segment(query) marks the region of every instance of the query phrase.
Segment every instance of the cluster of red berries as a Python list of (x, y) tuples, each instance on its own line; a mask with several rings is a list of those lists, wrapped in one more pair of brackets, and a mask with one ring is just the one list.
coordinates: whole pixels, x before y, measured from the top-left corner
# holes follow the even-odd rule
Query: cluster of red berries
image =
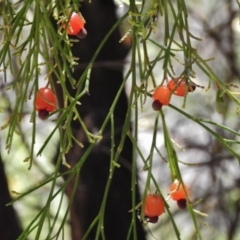
[(57, 106), (57, 101), (55, 93), (49, 88), (47, 87), (43, 87), (45, 88), (40, 88), (37, 92), (35, 102), (36, 106), (35, 104), (36, 111), (38, 111), (38, 115), (40, 119), (44, 120), (48, 117), (49, 113), (53, 112), (56, 110)]
[(156, 88), (152, 96), (152, 97), (154, 101), (152, 105), (152, 107), (155, 111), (159, 111), (163, 105), (169, 105), (171, 98), (171, 96), (172, 94), (183, 97), (187, 95), (189, 91), (190, 92), (193, 92), (196, 88), (197, 85), (191, 82), (192, 83), (187, 84), (185, 78), (174, 78), (168, 82), (167, 86), (165, 86), (161, 85)]
[[(144, 216), (147, 221), (151, 223), (157, 223), (160, 215), (165, 212), (165, 204), (163, 198), (163, 197), (156, 193), (152, 194), (148, 194), (146, 197), (144, 208)], [(187, 186), (185, 184), (181, 183), (177, 180), (175, 180), (170, 186), (170, 196), (172, 200), (177, 201), (178, 207), (181, 209), (185, 209), (187, 205), (187, 199), (189, 194), (189, 190)]]
[[(35, 104), (36, 111), (38, 111), (38, 115), (40, 119), (45, 120), (48, 116), (50, 113), (55, 111), (57, 107), (57, 101), (55, 93), (49, 88), (47, 87), (43, 87), (45, 88), (40, 88), (37, 92), (36, 97)], [(85, 38), (87, 34), (87, 32), (85, 28), (84, 27), (85, 22), (83, 18), (79, 13), (73, 12), (69, 20), (67, 28), (66, 26), (63, 22), (63, 28), (66, 28), (67, 33), (70, 35), (74, 35), (80, 38)]]
[(73, 12), (69, 20), (69, 22), (67, 28), (67, 33), (70, 35), (74, 35), (81, 39), (85, 38), (87, 34), (87, 32), (85, 28), (84, 27), (85, 22), (81, 15), (75, 12)]

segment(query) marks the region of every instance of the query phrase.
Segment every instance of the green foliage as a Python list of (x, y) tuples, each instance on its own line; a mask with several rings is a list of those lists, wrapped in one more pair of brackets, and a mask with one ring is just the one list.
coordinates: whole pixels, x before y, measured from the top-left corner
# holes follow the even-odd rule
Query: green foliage
[[(23, 143), (25, 138), (22, 129), (22, 118), (25, 107), (30, 98), (34, 98), (39, 87), (39, 78), (44, 78), (48, 85), (53, 86), (52, 73), (56, 76), (64, 95), (64, 107), (51, 114), (55, 125), (40, 148), (36, 151), (37, 114), (33, 108), (30, 121), (32, 130), (29, 155), (24, 160), (29, 163), (28, 169), (30, 170), (36, 157), (41, 155), (54, 136), (58, 132), (60, 136), (60, 152), (56, 166), (52, 174), (38, 184), (15, 198), (9, 205), (50, 184), (50, 190), (45, 204), (28, 226), (24, 230), (19, 239), (25, 239), (34, 232), (34, 239), (43, 239), (43, 227), (47, 221), (47, 234), (44, 238), (51, 239), (64, 238), (64, 226), (67, 221), (71, 204), (73, 200), (82, 166), (93, 148), (102, 137), (103, 132), (107, 124), (111, 123), (111, 135), (114, 136), (114, 126), (113, 113), (121, 92), (123, 91), (126, 83), (130, 81), (129, 105), (120, 143), (114, 152), (114, 139), (111, 143), (112, 148), (109, 167), (109, 176), (99, 214), (90, 227), (88, 231), (97, 226), (96, 240), (104, 236), (104, 213), (109, 189), (112, 177), (116, 168), (121, 167), (118, 161), (125, 139), (129, 138), (132, 142), (134, 149), (132, 171), (132, 188), (134, 189), (137, 174), (136, 169), (137, 157), (141, 158), (143, 169), (148, 173), (143, 189), (143, 204), (146, 195), (150, 189), (155, 189), (164, 197), (164, 193), (153, 173), (153, 165), (154, 153), (158, 152), (169, 167), (169, 176), (172, 180), (177, 179), (182, 182), (182, 175), (179, 166), (180, 161), (176, 152), (177, 143), (172, 138), (165, 115), (165, 109), (169, 108), (205, 129), (214, 138), (237, 160), (240, 161), (239, 152), (235, 146), (239, 144), (239, 132), (225, 125), (193, 115), (184, 109), (188, 103), (188, 95), (183, 98), (183, 108), (171, 104), (156, 113), (149, 155), (146, 158), (138, 144), (139, 115), (151, 97), (155, 87), (166, 84), (168, 80), (177, 77), (184, 77), (186, 84), (193, 82), (197, 76), (196, 72), (201, 72), (209, 81), (209, 85), (219, 85), (216, 100), (217, 111), (225, 116), (227, 107), (224, 101), (225, 97), (239, 108), (240, 103), (236, 92), (229, 91), (229, 84), (222, 81), (211, 67), (212, 55), (207, 60), (200, 56), (193, 43), (202, 39), (192, 34), (189, 26), (187, 1), (182, 0), (172, 1), (164, 1), (156, 0), (149, 2), (123, 1), (128, 10), (115, 24), (99, 46), (80, 79), (74, 79), (72, 73), (78, 59), (71, 53), (72, 42), (63, 27), (63, 22), (67, 23), (69, 19), (69, 13), (78, 9), (80, 1), (67, 1), (63, 4), (58, 1), (25, 0), (14, 3), (7, 0), (0, 3), (2, 20), (0, 31), (1, 42), (0, 56), (1, 76), (8, 91), (16, 94), (14, 103), (1, 105), (2, 112), (10, 111), (6, 122), (2, 124), (1, 129), (7, 133), (4, 139), (7, 152), (11, 152), (14, 143), (14, 135), (19, 134)], [(122, 24), (127, 19), (127, 34), (119, 42), (124, 42), (126, 38), (130, 37), (132, 42), (131, 61), (123, 82), (98, 133), (90, 132), (77, 110), (77, 105), (81, 103), (81, 98), (88, 93), (92, 66), (100, 51), (113, 31)], [(70, 123), (72, 119), (80, 123), (90, 143), (80, 161), (72, 168), (65, 160), (65, 156), (71, 148), (74, 142), (84, 148), (83, 144), (73, 136)], [(206, 216), (205, 214), (195, 210), (193, 204), (188, 200), (187, 208), (195, 230), (195, 239), (203, 239), (201, 234), (199, 216)], [(75, 182), (74, 188), (57, 231), (56, 226), (63, 202), (64, 193), (68, 184), (73, 178)], [(181, 231), (176, 224), (171, 209), (165, 199), (167, 214), (174, 230), (177, 239), (181, 239)], [(165, 158), (160, 152), (156, 143), (159, 125), (163, 132), (164, 146), (167, 154)], [(132, 196), (132, 211), (133, 221), (129, 229), (129, 234), (135, 231), (136, 225), (134, 221), (138, 204), (134, 190)], [(65, 174), (69, 174), (68, 179), (57, 188), (58, 180), (63, 176), (58, 172), (62, 163), (67, 167)], [(53, 217), (50, 210), (53, 200), (60, 195), (59, 206)], [(75, 96), (71, 96), (67, 89), (66, 78), (74, 89), (78, 89)], [(224, 137), (216, 130), (223, 130), (231, 134), (232, 138), (228, 139)], [(134, 117), (133, 128), (133, 136), (129, 131), (131, 123), (131, 112)], [(160, 41), (153, 36), (158, 32), (162, 33)], [(52, 25), (52, 17), (56, 20), (58, 31)], [(155, 69), (160, 69), (161, 76), (155, 74)], [(144, 216), (141, 212), (141, 218), (145, 225)], [(4, 96), (4, 101), (8, 102), (8, 97)], [(176, 64), (178, 69), (180, 73), (176, 74)], [(57, 114), (61, 114), (59, 118), (54, 118)], [(156, 50), (153, 56), (152, 47)], [(87, 239), (87, 233), (83, 239)]]

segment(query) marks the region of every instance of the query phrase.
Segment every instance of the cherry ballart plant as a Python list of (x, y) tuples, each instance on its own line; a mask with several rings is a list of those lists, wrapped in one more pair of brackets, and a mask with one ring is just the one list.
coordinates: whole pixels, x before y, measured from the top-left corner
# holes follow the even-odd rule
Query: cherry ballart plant
[(152, 97), (154, 101), (152, 105), (152, 108), (156, 111), (160, 110), (163, 105), (165, 106), (169, 105), (171, 98), (171, 92), (168, 87), (164, 86), (158, 86), (155, 90), (152, 96)]
[(149, 222), (154, 223), (158, 222), (158, 218), (161, 214), (165, 212), (165, 207), (163, 198), (160, 195), (156, 194), (148, 194), (146, 197), (145, 201), (144, 210), (144, 216), (147, 220)]
[(74, 35), (81, 39), (85, 38), (87, 34), (87, 32), (85, 28), (84, 29), (85, 22), (83, 18), (79, 13), (73, 12), (69, 20), (69, 22), (67, 28), (67, 33), (70, 35)]
[(189, 190), (187, 186), (186, 185), (181, 183), (176, 179), (170, 186), (170, 195), (172, 199), (172, 200), (177, 201), (178, 206), (180, 209), (184, 209), (186, 208), (187, 200), (189, 194)]
[(48, 117), (49, 113), (53, 112), (56, 110), (57, 106), (57, 100), (55, 94), (50, 88), (46, 87), (42, 88), (41, 88), (37, 91), (35, 103), (36, 105), (36, 111), (38, 111), (38, 115), (40, 119), (44, 120)]
[[(22, 227), (20, 235), (11, 239), (25, 240), (60, 239), (85, 240), (89, 239), (132, 240), (146, 240), (149, 228), (157, 239), (174, 239), (178, 240), (195, 239), (200, 240), (212, 238), (199, 216), (213, 215), (206, 222), (215, 234), (220, 227), (213, 224), (223, 222), (229, 239), (237, 239), (239, 218), (239, 175), (235, 174), (240, 162), (239, 143), (240, 132), (239, 121), (240, 106), (239, 65), (235, 49), (238, 42), (231, 26), (237, 11), (238, 1), (217, 1), (219, 11), (212, 10), (215, 19), (219, 20), (213, 30), (214, 23), (208, 19), (208, 13), (212, 7), (207, 4), (207, 12), (203, 10), (204, 1), (125, 1), (102, 0), (86, 1), (47, 1), (26, 0), (24, 1), (0, 1), (0, 81), (1, 154), (4, 164), (12, 166), (5, 169), (19, 169), (12, 164), (20, 163), (29, 175), (23, 179), (22, 187), (10, 172), (8, 177), (12, 201), (5, 202), (0, 207), (22, 204), (26, 199), (25, 208), (20, 207)], [(220, 51), (216, 56), (209, 56), (208, 35), (218, 43), (213, 50)], [(201, 5), (201, 14), (195, 13), (197, 4)], [(231, 12), (222, 18), (223, 8)], [(30, 205), (27, 196), (36, 198)], [(217, 222), (215, 216), (225, 216)], [(0, 217), (0, 230), (4, 228)], [(132, 43), (125, 44), (128, 37)], [(226, 36), (223, 41), (218, 41), (222, 36)], [(228, 214), (217, 214), (223, 210)], [(226, 29), (220, 35), (221, 27)], [(35, 214), (29, 214), (29, 207)], [(184, 103), (179, 108), (178, 101)], [(37, 171), (41, 179), (36, 179)], [(182, 230), (185, 225), (188, 231)], [(208, 178), (201, 180), (206, 174)], [(222, 208), (214, 209), (215, 205)]]
[(187, 85), (185, 79), (183, 78), (176, 78), (171, 80), (170, 80), (167, 86), (171, 92), (175, 95), (184, 97), (185, 96), (186, 96), (188, 92), (192, 92), (195, 91), (196, 87), (196, 85), (192, 83), (189, 83), (189, 85)]

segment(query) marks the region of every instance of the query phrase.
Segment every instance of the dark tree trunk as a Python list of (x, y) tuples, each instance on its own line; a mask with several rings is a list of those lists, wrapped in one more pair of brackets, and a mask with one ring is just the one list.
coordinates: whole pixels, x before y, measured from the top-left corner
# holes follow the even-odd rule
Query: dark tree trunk
[[(81, 104), (78, 110), (82, 118), (91, 132), (97, 132), (101, 126), (106, 116), (123, 80), (123, 64), (129, 48), (119, 43), (121, 36), (118, 28), (111, 36), (101, 51), (92, 70), (90, 79), (89, 94), (81, 98)], [(103, 134), (103, 138), (93, 150), (89, 156), (81, 169), (79, 185), (71, 210), (72, 239), (77, 240), (81, 239), (99, 212), (109, 173), (110, 155), (110, 124), (108, 124)], [(104, 231), (107, 240), (122, 240), (127, 239), (127, 235), (131, 224), (132, 214), (128, 212), (132, 208), (131, 173), (132, 145), (129, 139), (126, 139), (119, 160), (121, 167), (116, 169), (114, 173), (106, 206), (104, 222)], [(101, 42), (117, 20), (115, 12), (115, 6), (111, 0), (95, 0), (90, 3), (86, 2), (81, 6), (80, 10), (86, 21), (85, 27), (88, 33), (87, 37), (74, 45), (72, 49), (73, 55), (80, 58), (79, 63), (74, 72), (75, 79), (79, 79), (83, 72), (85, 67), (89, 62)], [(127, 96), (123, 90), (114, 112), (115, 132), (115, 144), (117, 148), (120, 141), (122, 129), (125, 119), (128, 106)], [(85, 146), (82, 150), (76, 143), (66, 157), (68, 162), (73, 166), (79, 161), (89, 145), (79, 124), (75, 121), (72, 122), (73, 133)], [(145, 234), (140, 223), (136, 218), (138, 240), (145, 240)], [(61, 89), (56, 84), (56, 90), (59, 97), (59, 102), (62, 103)], [(96, 229), (92, 230), (87, 239), (95, 239)], [(73, 185), (70, 184), (66, 192), (69, 197), (71, 195)], [(75, 96), (74, 90), (69, 86), (69, 91)], [(139, 198), (138, 188), (137, 191), (137, 198)], [(129, 239), (133, 239), (132, 235)]]
[(22, 230), (19, 223), (17, 216), (13, 207), (14, 206), (6, 206), (6, 204), (10, 202), (12, 200), (9, 193), (7, 180), (6, 177), (2, 160), (0, 158), (0, 187), (1, 191), (0, 198), (0, 240), (12, 240), (17, 239), (17, 237), (21, 234)]

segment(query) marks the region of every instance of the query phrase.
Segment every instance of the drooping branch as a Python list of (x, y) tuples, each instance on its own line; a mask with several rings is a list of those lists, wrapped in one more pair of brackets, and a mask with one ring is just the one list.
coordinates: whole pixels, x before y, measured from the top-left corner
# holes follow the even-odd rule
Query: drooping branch
[[(112, 134), (111, 124), (108, 123), (102, 135), (102, 140), (95, 146), (93, 150), (87, 158), (80, 171), (80, 177), (75, 197), (71, 209), (71, 217), (72, 239), (77, 240), (82, 239), (87, 230), (97, 216), (104, 219), (103, 227), (106, 239), (122, 240), (127, 238), (130, 229), (130, 239), (133, 239), (133, 231), (131, 232), (132, 213), (128, 213), (132, 206), (132, 171), (131, 167), (132, 155), (132, 144), (130, 140), (126, 138), (122, 147), (119, 146), (128, 108), (128, 102), (126, 93), (122, 91), (112, 115), (114, 126), (114, 136)], [(94, 133), (99, 131), (123, 82), (123, 67), (124, 59), (129, 51), (129, 47), (119, 43), (121, 36), (118, 28), (109, 38), (96, 59), (97, 65), (92, 67), (89, 86), (89, 93), (81, 98), (81, 104), (78, 108), (79, 114), (84, 121), (90, 132)], [(86, 28), (88, 35), (85, 39), (73, 44), (72, 50), (73, 56), (80, 58), (79, 65), (77, 65), (73, 74), (74, 79), (79, 79), (86, 68), (80, 66), (85, 66), (89, 63), (102, 40), (117, 21), (114, 2), (107, 0), (98, 0), (91, 3), (83, 3), (80, 10), (86, 21)], [(72, 167), (80, 160), (89, 145), (89, 143), (83, 130), (78, 121), (72, 121), (72, 131), (76, 139), (84, 144), (83, 150), (76, 143), (65, 157), (67, 161)], [(121, 151), (120, 157), (117, 160), (121, 167), (116, 169), (112, 177), (107, 199), (104, 213), (100, 212), (101, 205), (104, 200), (104, 194), (109, 176), (109, 167), (111, 163), (111, 151)], [(135, 215), (137, 240), (145, 240), (145, 234), (141, 224)], [(55, 86), (61, 108), (63, 101), (63, 97), (60, 85), (56, 84)], [(74, 186), (75, 178), (67, 187), (66, 192), (70, 199)], [(95, 239), (97, 227), (94, 227), (86, 239)], [(113, 68), (107, 65), (101, 65), (100, 62), (107, 63), (115, 62), (122, 63)], [(69, 83), (68, 90), (75, 97), (77, 89), (72, 89)], [(112, 150), (111, 141), (113, 137), (114, 139), (115, 148)], [(136, 186), (136, 201), (139, 201), (139, 194)]]

